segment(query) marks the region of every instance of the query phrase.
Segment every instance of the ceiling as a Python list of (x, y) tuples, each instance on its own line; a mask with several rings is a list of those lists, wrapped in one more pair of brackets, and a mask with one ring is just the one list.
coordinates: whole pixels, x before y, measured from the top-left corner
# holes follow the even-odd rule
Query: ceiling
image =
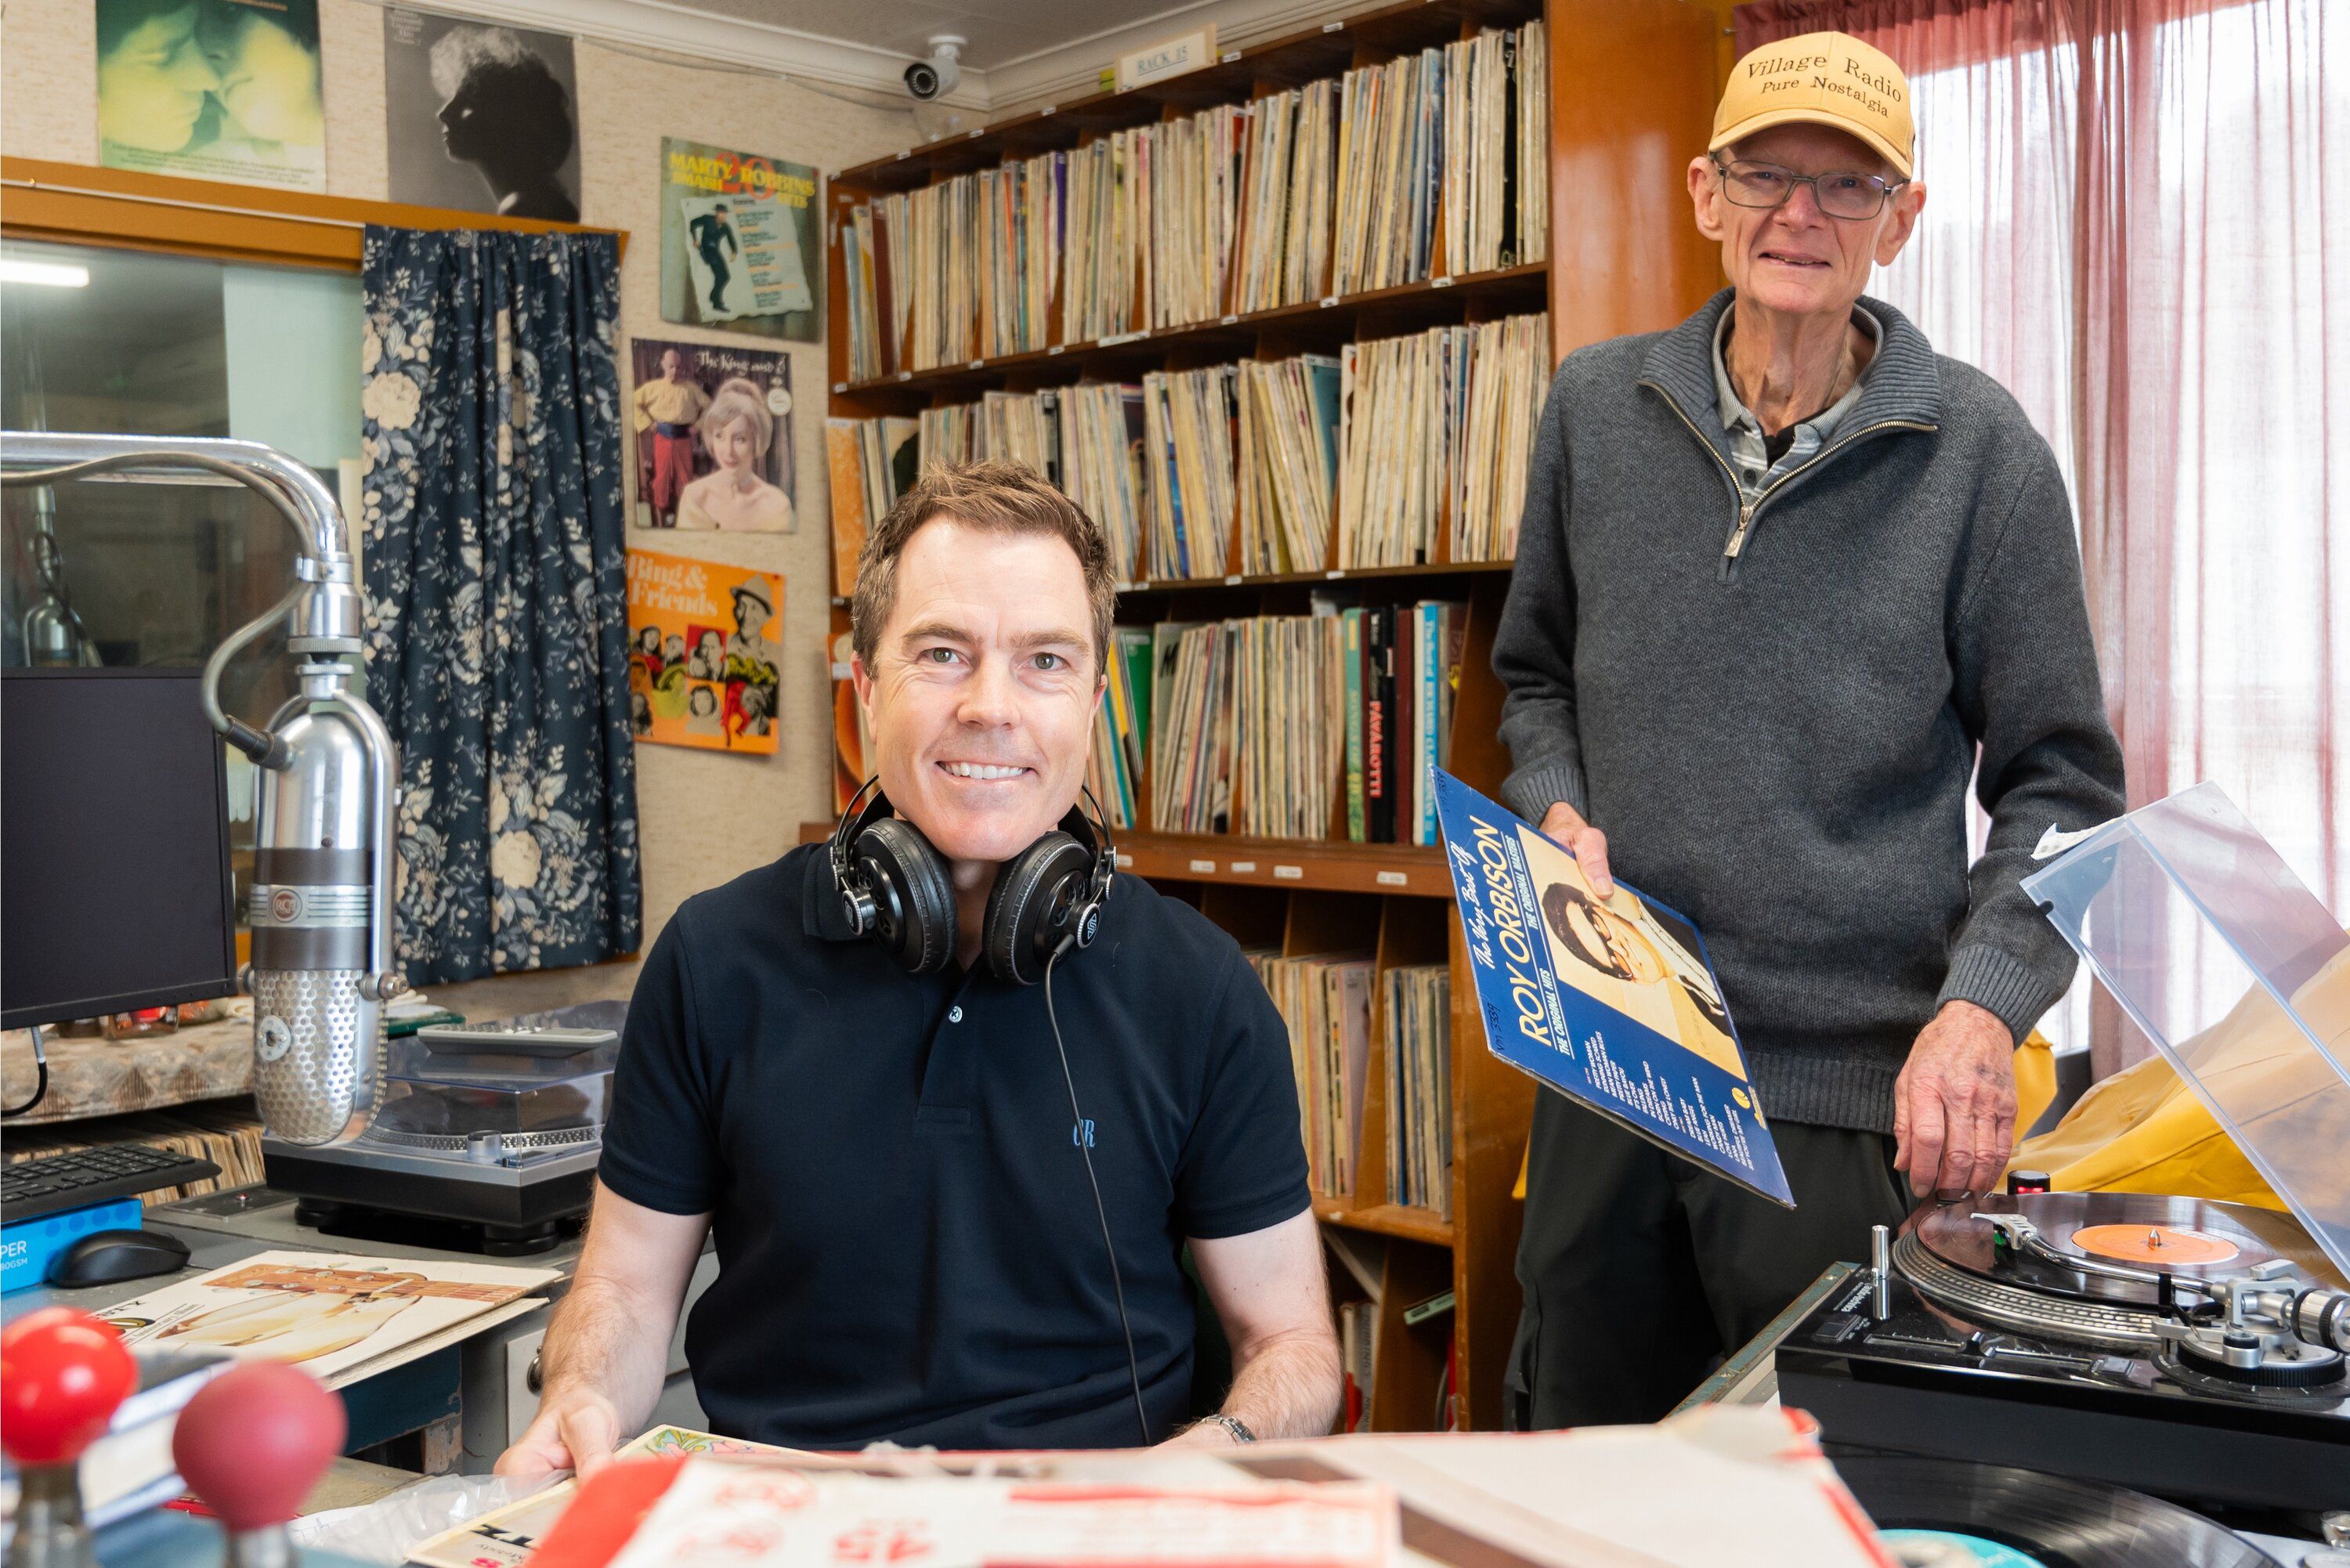
[(961, 58), (982, 71), (1068, 45), (1081, 37), (1189, 8), (1179, 0), (1087, 0), (1081, 6), (1066, 0), (686, 0), (692, 9), (763, 26), (779, 27), (910, 57), (928, 54), (927, 37), (933, 33), (959, 33), (969, 40)]

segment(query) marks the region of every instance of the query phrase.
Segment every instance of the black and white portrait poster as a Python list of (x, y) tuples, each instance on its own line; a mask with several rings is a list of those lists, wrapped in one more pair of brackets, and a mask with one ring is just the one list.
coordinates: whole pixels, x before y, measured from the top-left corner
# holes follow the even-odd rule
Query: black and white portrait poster
[(785, 352), (639, 337), (632, 341), (633, 386), (631, 417), (638, 471), (636, 521), (639, 526), (762, 532), (795, 532), (790, 360)]
[(394, 202), (562, 222), (579, 220), (579, 170), (573, 40), (567, 36), (389, 7), (384, 12), (386, 111), (390, 194)]
[(100, 166), (316, 192), (326, 189), (320, 38), (317, 0), (95, 0)]

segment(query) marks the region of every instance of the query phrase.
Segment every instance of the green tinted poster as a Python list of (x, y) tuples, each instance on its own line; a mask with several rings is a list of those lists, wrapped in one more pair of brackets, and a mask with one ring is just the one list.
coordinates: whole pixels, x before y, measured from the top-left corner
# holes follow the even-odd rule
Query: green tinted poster
[(178, 5), (150, 0), (98, 0), (95, 7), (99, 163), (106, 167), (316, 192), (325, 190), (325, 139), (317, 0), (188, 0)]

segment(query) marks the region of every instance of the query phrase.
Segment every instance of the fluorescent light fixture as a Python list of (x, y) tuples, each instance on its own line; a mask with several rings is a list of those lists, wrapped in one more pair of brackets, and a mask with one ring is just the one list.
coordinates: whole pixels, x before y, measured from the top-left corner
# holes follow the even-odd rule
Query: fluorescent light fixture
[(37, 262), (11, 257), (0, 257), (0, 284), (26, 284), (48, 286), (80, 288), (87, 286), (89, 281), (88, 267), (78, 265)]

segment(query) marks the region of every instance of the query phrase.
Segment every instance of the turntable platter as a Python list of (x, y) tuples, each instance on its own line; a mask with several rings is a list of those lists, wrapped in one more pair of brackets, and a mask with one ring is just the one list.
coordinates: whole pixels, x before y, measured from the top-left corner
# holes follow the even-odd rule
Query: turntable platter
[(2153, 1286), (2085, 1274), (2003, 1247), (1995, 1226), (1977, 1215), (2014, 1213), (2027, 1218), (2057, 1253), (2186, 1277), (2240, 1274), (2282, 1256), (2299, 1262), (2308, 1249), (2304, 1236), (2290, 1218), (2245, 1206), (2182, 1198), (2106, 1192), (1993, 1195), (1929, 1205), (1913, 1216), (1908, 1227), (1936, 1259), (1980, 1278), (2059, 1294), (2150, 1308), (2157, 1303)]
[(2128, 1224), (2082, 1225), (2070, 1238), (2072, 1247), (2089, 1256), (2156, 1269), (2227, 1264), (2238, 1260), (2241, 1250), (2229, 1239), (2205, 1231), (2161, 1224), (2142, 1229)]

